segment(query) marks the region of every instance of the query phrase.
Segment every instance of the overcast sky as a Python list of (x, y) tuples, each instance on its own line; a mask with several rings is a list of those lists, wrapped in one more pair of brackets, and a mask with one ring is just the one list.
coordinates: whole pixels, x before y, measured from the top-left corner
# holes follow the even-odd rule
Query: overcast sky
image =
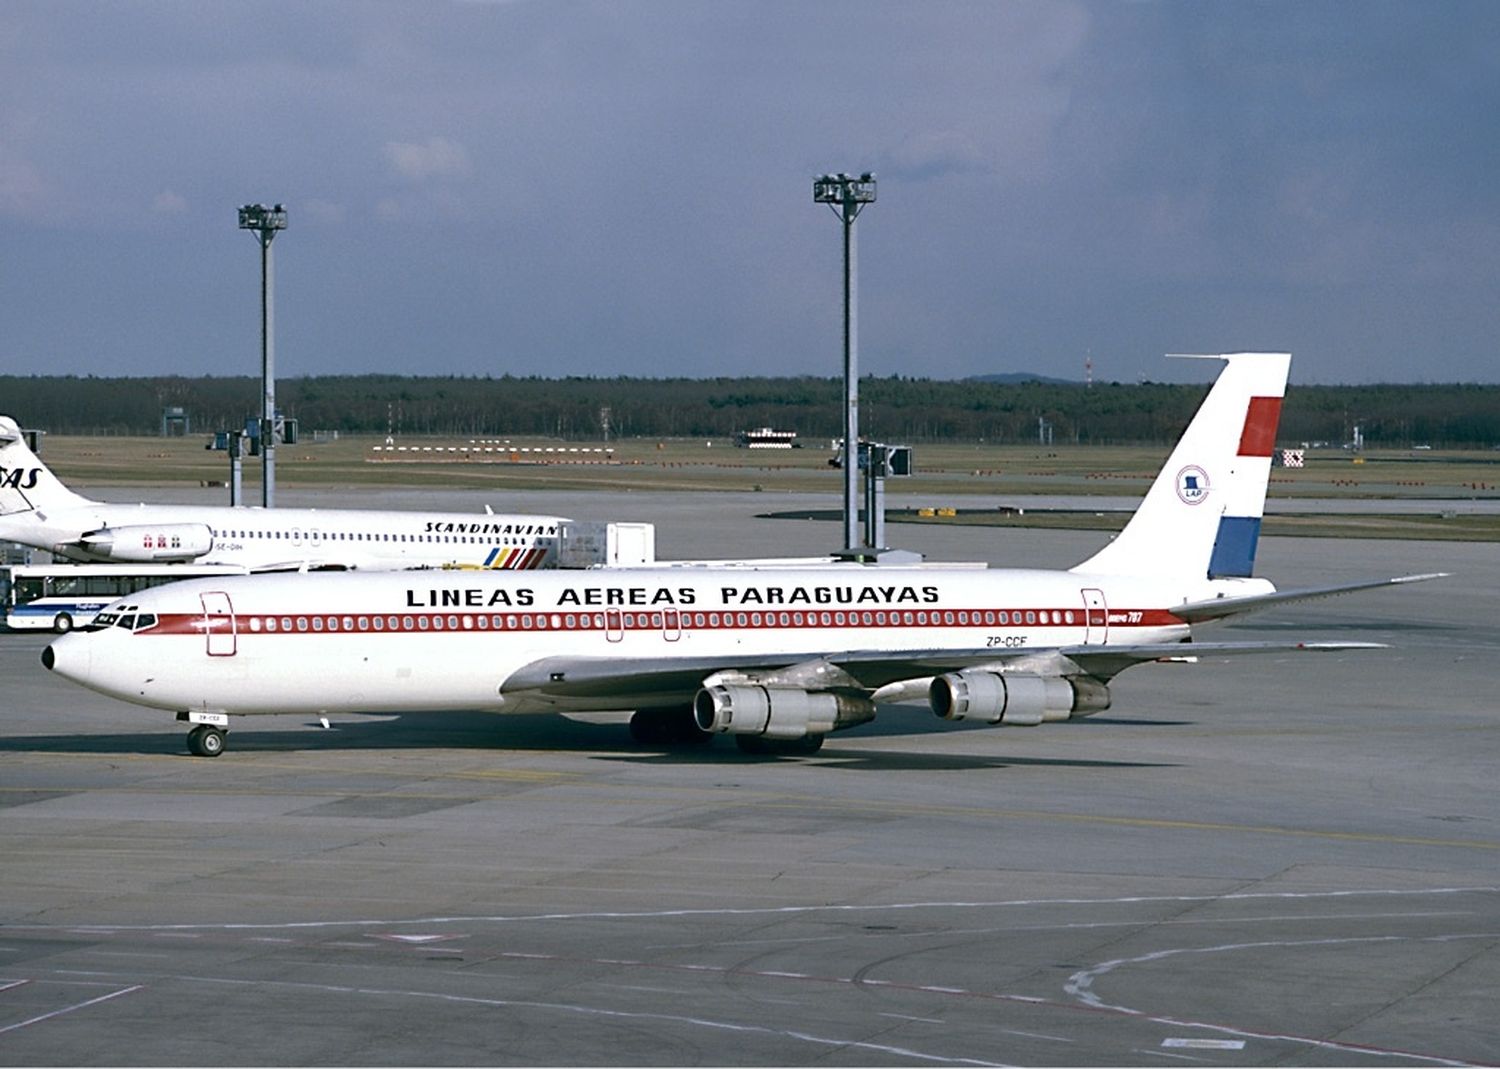
[(1443, 2), (882, 3), (878, 2), (266, 2), (6, 0), (0, 17), (0, 371), (27, 374), (259, 374), (259, 258), (254, 238), (236, 229), (237, 205), (284, 202), (291, 223), (275, 244), (278, 375), (379, 372), (470, 375), (713, 376), (841, 374), (841, 247), (837, 219), (811, 199), (811, 179), (822, 171), (875, 171), (879, 198), (858, 221), (862, 372), (951, 378), (1022, 370), (1079, 379), (1090, 355), (1098, 380), (1180, 379), (1166, 351), (1291, 350), (1294, 382), (1500, 381), (1500, 4)]

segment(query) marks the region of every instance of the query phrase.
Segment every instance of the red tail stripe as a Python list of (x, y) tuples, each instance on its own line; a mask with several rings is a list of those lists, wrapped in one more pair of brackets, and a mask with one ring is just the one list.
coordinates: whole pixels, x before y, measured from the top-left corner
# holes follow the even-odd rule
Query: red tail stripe
[(1282, 403), (1281, 397), (1251, 397), (1237, 455), (1255, 457), (1272, 457)]

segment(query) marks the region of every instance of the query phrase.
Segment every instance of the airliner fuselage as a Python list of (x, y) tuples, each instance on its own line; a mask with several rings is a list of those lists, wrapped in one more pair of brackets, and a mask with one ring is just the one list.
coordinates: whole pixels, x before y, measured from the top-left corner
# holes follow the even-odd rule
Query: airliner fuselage
[[(0, 517), (0, 538), (34, 544), (71, 559), (136, 562), (181, 560), (207, 565), (235, 565), (255, 570), (327, 565), (351, 568), (396, 569), (449, 564), (458, 566), (525, 569), (548, 566), (556, 559), (561, 517), (546, 515), (500, 515), (408, 512), (404, 511), (154, 505), (131, 506), (91, 502), (82, 506)], [(106, 540), (91, 538), (91, 532), (110, 532)]]
[[(997, 663), (1019, 651), (1168, 643), (1186, 639), (1189, 627), (1171, 613), (1171, 604), (1212, 597), (1216, 591), (1260, 592), (1271, 588), (1263, 579), (1220, 580), (1169, 590), (1151, 581), (1082, 577), (1064, 572), (849, 566), (838, 568), (779, 570), (658, 569), (502, 574), (317, 575), (193, 581), (150, 592), (133, 615), (129, 604), (111, 613), (102, 630), (55, 644), (55, 670), (120, 698), (157, 708), (251, 714), (472, 708), (511, 712), (633, 708), (688, 703), (704, 675), (699, 663), (763, 670), (862, 652), (869, 666), (853, 670), (868, 691), (909, 676), (912, 657), (930, 657), (934, 674), (949, 664), (973, 663), (975, 650), (993, 649)], [(622, 692), (618, 685), (593, 694), (585, 685), (590, 661), (629, 662), (660, 681)], [(882, 652), (902, 658), (900, 671), (883, 670), (877, 662)], [(686, 686), (667, 679), (688, 665)], [(961, 663), (944, 656), (959, 649), (967, 654)]]

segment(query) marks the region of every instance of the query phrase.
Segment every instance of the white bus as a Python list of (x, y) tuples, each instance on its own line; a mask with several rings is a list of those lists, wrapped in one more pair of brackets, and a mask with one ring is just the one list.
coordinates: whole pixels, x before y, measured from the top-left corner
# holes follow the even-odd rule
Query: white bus
[(196, 566), (184, 564), (50, 564), (46, 565), (14, 565), (9, 568), (9, 583), (5, 598), (5, 623), (13, 630), (50, 628), (60, 634), (88, 624), (102, 608), (124, 596), (147, 588), (181, 580), (226, 575), (246, 574), (248, 569), (232, 566)]

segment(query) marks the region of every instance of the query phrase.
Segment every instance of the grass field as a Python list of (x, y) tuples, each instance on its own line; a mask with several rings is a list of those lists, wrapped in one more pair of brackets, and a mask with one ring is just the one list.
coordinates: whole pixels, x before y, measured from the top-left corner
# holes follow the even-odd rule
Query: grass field
[[(609, 443), (605, 454), (605, 444), (536, 440), (481, 444), (470, 440), (406, 439), (407, 453), (376, 450), (384, 439), (344, 436), (336, 441), (282, 446), (277, 453), (277, 483), (298, 488), (437, 486), (470, 489), (765, 491), (824, 492), (836, 508), (843, 475), (830, 465), (827, 449), (762, 451), (733, 448), (727, 441), (629, 439)], [(1339, 450), (1309, 451), (1305, 468), (1274, 470), (1270, 500), (1297, 498), (1435, 501), (1431, 515), (1370, 515), (1278, 516), (1267, 519), (1267, 533), (1500, 540), (1500, 517), (1454, 513), (1462, 501), (1500, 500), (1500, 454), (1427, 451), (1369, 453), (1357, 459)], [(1137, 497), (1144, 493), (1169, 450), (1162, 448), (1053, 447), (935, 444), (915, 448), (916, 476), (887, 482), (891, 492), (929, 497), (934, 508), (955, 508), (958, 516), (933, 516), (930, 521), (1108, 529), (1122, 517), (1085, 511), (1012, 514), (963, 508), (966, 495), (1044, 494)], [(68, 484), (81, 488), (109, 485), (227, 484), (230, 469), (225, 453), (205, 449), (203, 436), (182, 439), (47, 437), (42, 451), (47, 461)], [(245, 499), (259, 499), (260, 459), (252, 456), (244, 461)]]

